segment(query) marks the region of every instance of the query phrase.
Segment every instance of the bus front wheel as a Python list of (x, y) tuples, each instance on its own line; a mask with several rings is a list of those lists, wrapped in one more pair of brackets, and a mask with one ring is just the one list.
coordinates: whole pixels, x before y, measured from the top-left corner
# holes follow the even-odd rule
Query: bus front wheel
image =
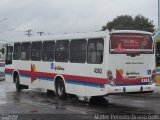
[(14, 80), (16, 86), (16, 90), (19, 91), (21, 91), (23, 89), (27, 89), (30, 88), (26, 85), (24, 85), (20, 84), (19, 77), (18, 75), (15, 75)]
[(22, 89), (20, 84), (19, 81), (19, 77), (16, 75), (14, 79), (15, 80), (16, 90), (19, 91)]
[(59, 79), (56, 83), (56, 92), (57, 96), (61, 99), (66, 99), (67, 95), (66, 94), (65, 87), (64, 83), (62, 79)]

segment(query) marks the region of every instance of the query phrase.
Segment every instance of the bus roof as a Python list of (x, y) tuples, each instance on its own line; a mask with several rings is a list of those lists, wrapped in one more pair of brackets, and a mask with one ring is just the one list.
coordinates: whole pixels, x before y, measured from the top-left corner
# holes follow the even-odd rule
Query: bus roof
[(136, 33), (147, 34), (152, 35), (152, 33), (150, 32), (137, 30), (115, 30), (111, 32), (114, 33)]
[(94, 32), (82, 33), (78, 33), (66, 34), (68, 33), (64, 34), (54, 35), (43, 36), (27, 37), (20, 38), (8, 40), (11, 42), (23, 42), (27, 41), (25, 42), (32, 41), (44, 41), (48, 40), (46, 41), (51, 40), (61, 40), (65, 39), (63, 40), (70, 39), (78, 39), (89, 38), (93, 38), (106, 37), (107, 33), (109, 34), (109, 32), (107, 31), (97, 31), (99, 32)]
[(89, 38), (87, 39), (92, 38), (94, 38), (105, 37), (109, 35), (109, 33), (137, 33), (148, 34), (152, 35), (152, 33), (144, 31), (134, 30), (114, 30), (109, 32), (108, 30), (104, 31), (91, 32), (81, 33), (73, 33), (69, 34), (71, 33), (67, 34), (68, 33), (64, 34), (54, 35), (43, 36), (27, 37), (19, 38), (15, 39), (11, 39), (10, 38), (9, 43), (16, 42), (22, 42), (37, 41), (42, 41), (57, 40), (61, 40), (65, 39), (63, 40), (70, 39), (78, 39)]

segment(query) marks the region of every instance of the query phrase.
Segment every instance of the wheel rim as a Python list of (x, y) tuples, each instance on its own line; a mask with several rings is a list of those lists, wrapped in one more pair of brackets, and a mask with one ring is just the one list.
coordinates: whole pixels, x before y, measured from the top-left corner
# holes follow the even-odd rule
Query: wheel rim
[(18, 78), (16, 76), (15, 81), (16, 85), (20, 84), (19, 83)]
[(64, 90), (63, 87), (64, 86), (58, 85), (58, 93), (60, 97), (62, 95)]

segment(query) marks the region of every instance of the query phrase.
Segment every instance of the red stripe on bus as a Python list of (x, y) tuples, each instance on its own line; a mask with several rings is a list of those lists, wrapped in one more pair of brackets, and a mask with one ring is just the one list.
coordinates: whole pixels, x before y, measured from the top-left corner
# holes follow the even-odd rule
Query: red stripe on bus
[(65, 79), (70, 80), (74, 80), (87, 82), (91, 82), (98, 83), (107, 84), (108, 82), (108, 80), (103, 78), (99, 78), (87, 77), (81, 76), (67, 75), (63, 75)]
[(18, 70), (20, 74), (24, 74), (31, 75), (31, 71), (22, 70)]
[[(82, 76), (78, 76), (72, 75), (60, 74), (65, 78), (63, 79), (70, 80), (74, 80), (88, 82), (96, 83), (107, 84), (108, 82), (108, 80), (104, 78), (97, 78)], [(58, 74), (54, 73), (50, 73), (40, 72), (35, 72), (35, 76), (53, 77), (53, 78)], [(31, 76), (31, 71), (23, 70), (18, 70), (20, 74), (26, 74)], [(6, 69), (6, 72), (12, 72), (15, 70), (13, 69)]]
[(137, 83), (142, 82), (142, 79), (150, 79), (150, 77), (140, 77), (142, 78), (131, 79), (127, 78), (129, 79), (123, 79), (123, 82), (126, 83)]
[(54, 77), (53, 78), (57, 75), (56, 74), (52, 73), (38, 72), (35, 72), (35, 75), (38, 76), (50, 77)]
[[(77, 76), (73, 75), (61, 74), (64, 78), (64, 79), (69, 80), (73, 80), (80, 81), (89, 82), (96, 83), (107, 84), (109, 83), (108, 79), (102, 78), (87, 77), (85, 76)], [(126, 83), (141, 83), (142, 81), (142, 79), (148, 79), (151, 77), (141, 77), (143, 78), (139, 78), (133, 79), (123, 78), (121, 82)], [(38, 72), (35, 72), (35, 76), (48, 77), (53, 77), (53, 78), (58, 74), (54, 73)], [(23, 70), (18, 70), (20, 74), (26, 74), (32, 76), (31, 71)], [(14, 70), (15, 69), (10, 69), (6, 68), (5, 71), (6, 72), (12, 73)]]
[(5, 72), (10, 73), (12, 73), (14, 69), (11, 69), (5, 68)]

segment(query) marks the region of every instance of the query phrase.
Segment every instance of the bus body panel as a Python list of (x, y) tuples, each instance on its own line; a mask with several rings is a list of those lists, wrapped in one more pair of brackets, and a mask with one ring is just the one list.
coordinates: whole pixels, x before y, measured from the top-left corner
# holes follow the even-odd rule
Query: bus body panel
[(133, 57), (128, 56), (124, 55), (111, 55), (109, 59), (110, 63), (109, 69), (113, 71), (113, 75), (115, 79), (116, 77), (116, 70), (121, 70), (119, 69), (123, 70), (123, 77), (128, 77), (126, 78), (131, 77), (129, 78), (134, 77), (132, 78), (137, 77), (151, 77), (151, 73), (148, 71), (153, 71), (155, 68), (155, 63), (154, 65), (153, 60), (156, 58), (153, 56), (148, 57), (148, 55), (145, 55), (144, 53), (144, 55)]
[[(66, 62), (57, 62), (53, 61), (53, 62), (38, 61), (34, 61), (28, 60), (30, 61), (12, 60), (12, 64), (6, 65), (6, 80), (13, 82), (13, 72), (16, 71), (19, 73), (20, 81), (21, 84), (27, 85), (30, 87), (37, 87), (45, 89), (55, 90), (55, 84), (56, 78), (60, 78), (64, 81), (66, 92), (70, 94), (74, 94), (78, 96), (103, 96), (109, 94), (116, 93), (131, 92), (154, 91), (154, 83), (149, 84), (152, 72), (155, 68), (154, 61), (154, 54), (141, 54), (138, 56), (132, 57), (125, 54), (110, 54), (109, 50), (110, 48), (110, 33), (107, 31), (103, 32), (97, 32), (90, 34), (84, 33), (82, 34), (66, 35), (49, 37), (31, 38), (31, 42), (41, 40), (45, 41), (52, 40), (56, 41), (61, 40), (68, 40), (84, 38), (88, 41), (88, 39), (93, 38), (104, 38), (104, 43), (103, 60), (102, 64), (91, 64), (86, 62), (84, 63), (71, 63), (70, 61)], [(113, 75), (113, 80), (115, 81), (115, 85), (111, 85), (108, 76), (108, 71), (111, 71)], [(122, 78), (124, 79), (120, 80), (117, 76), (117, 73), (120, 69), (123, 73)], [(123, 31), (124, 32), (129, 32), (134, 33), (138, 31)], [(146, 32), (141, 32), (139, 30), (138, 33), (143, 33), (150, 34)], [(134, 79), (141, 78), (138, 82)], [(26, 37), (24, 41), (25, 42), (29, 40)], [(127, 77), (127, 81), (123, 80)], [(121, 31), (117, 31), (119, 34)], [(18, 42), (24, 42), (22, 41), (17, 41)], [(125, 91), (124, 89), (125, 86)]]

